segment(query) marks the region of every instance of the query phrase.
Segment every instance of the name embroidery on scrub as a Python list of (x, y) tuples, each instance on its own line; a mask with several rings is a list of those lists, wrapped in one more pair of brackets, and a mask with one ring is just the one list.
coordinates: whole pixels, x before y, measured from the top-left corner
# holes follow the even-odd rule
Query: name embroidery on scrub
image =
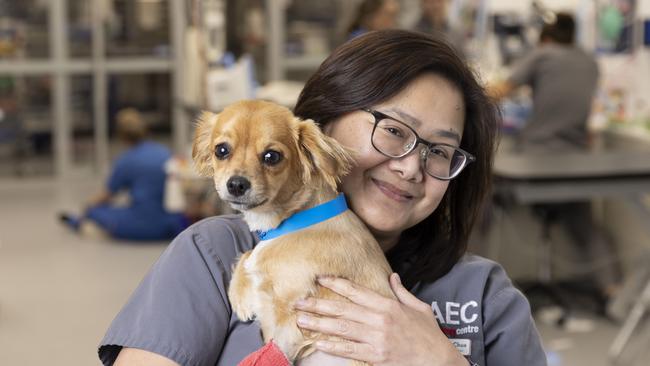
[(444, 302), (444, 306), (439, 305), (437, 301), (431, 303), (432, 310), (440, 325), (442, 330), (452, 343), (463, 356), (471, 356), (471, 340), (464, 338), (456, 338), (459, 336), (479, 333), (480, 329), (478, 325), (473, 325), (478, 319), (478, 302), (473, 300), (464, 303), (454, 302)]
[(471, 340), (467, 339), (455, 339), (451, 338), (449, 339), (459, 352), (464, 356), (470, 356), (471, 354)]

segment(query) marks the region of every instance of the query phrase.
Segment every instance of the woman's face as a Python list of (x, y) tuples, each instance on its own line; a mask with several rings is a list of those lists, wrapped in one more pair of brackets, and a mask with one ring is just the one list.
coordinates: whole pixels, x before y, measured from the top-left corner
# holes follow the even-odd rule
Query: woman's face
[(447, 4), (447, 0), (421, 0), (421, 9), (423, 13), (430, 18), (435, 19), (445, 19), (447, 14), (447, 10), (446, 8)]
[(368, 20), (368, 24), (365, 25), (368, 30), (379, 30), (395, 28), (397, 24), (397, 17), (399, 13), (399, 3), (394, 0), (385, 0), (382, 5), (370, 19)]
[[(401, 158), (390, 158), (378, 152), (372, 145), (371, 141), (374, 119), (370, 113), (363, 111), (354, 111), (325, 126), (324, 131), (329, 135), (354, 152), (356, 163), (350, 174), (344, 177), (341, 186), (352, 209), (366, 224), (380, 243), (384, 252), (394, 246), (404, 230), (415, 225), (430, 215), (439, 204), (448, 186), (448, 181), (439, 180), (428, 175), (423, 170), (419, 153), (424, 145), (419, 146), (409, 154)], [(430, 142), (446, 143), (459, 146), (464, 124), (464, 103), (459, 90), (445, 79), (433, 73), (427, 73), (415, 79), (401, 92), (387, 102), (367, 107), (388, 115), (411, 126), (421, 138)]]

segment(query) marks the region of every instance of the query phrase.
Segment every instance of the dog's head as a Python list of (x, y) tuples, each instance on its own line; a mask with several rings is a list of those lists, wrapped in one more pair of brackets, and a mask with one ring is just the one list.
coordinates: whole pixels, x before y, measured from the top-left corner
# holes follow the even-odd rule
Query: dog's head
[(350, 156), (338, 142), (323, 134), (317, 125), (311, 120), (300, 120), (287, 108), (266, 101), (243, 101), (230, 105), (217, 115), (205, 111), (199, 118), (194, 139), (192, 155), (196, 166), (201, 175), (213, 177), (216, 189), (222, 200), (229, 202), (234, 208), (241, 211), (272, 212), (285, 211), (293, 206), (292, 202), (306, 193), (328, 187), (335, 190), (340, 178), (348, 172), (351, 162)]

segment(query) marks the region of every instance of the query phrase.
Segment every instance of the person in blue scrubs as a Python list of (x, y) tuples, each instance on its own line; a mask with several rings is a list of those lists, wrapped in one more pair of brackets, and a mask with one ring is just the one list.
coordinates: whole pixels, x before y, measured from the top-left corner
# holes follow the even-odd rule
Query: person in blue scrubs
[[(60, 219), (74, 230), (82, 232), (98, 231), (103, 235), (119, 239), (132, 240), (161, 240), (173, 238), (189, 225), (183, 213), (170, 213), (165, 210), (163, 202), (166, 174), (164, 168), (166, 162), (172, 155), (168, 148), (158, 143), (146, 139), (147, 131), (146, 125), (137, 111), (133, 109), (124, 109), (117, 114), (117, 132), (119, 139), (128, 145), (128, 149), (116, 160), (104, 189), (90, 201), (83, 215), (79, 217), (67, 214), (61, 214)], [(127, 191), (130, 196), (130, 205), (118, 207), (112, 203), (115, 196), (122, 191)]]

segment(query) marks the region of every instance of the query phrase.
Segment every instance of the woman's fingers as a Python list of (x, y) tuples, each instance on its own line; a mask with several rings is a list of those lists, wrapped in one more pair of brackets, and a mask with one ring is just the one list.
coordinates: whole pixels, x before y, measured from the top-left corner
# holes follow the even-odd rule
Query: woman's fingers
[(367, 362), (372, 364), (401, 365), (423, 364), (438, 357), (442, 360), (451, 356), (460, 356), (438, 327), (435, 317), (429, 305), (416, 298), (403, 286), (397, 274), (392, 274), (389, 281), (391, 288), (398, 299), (388, 298), (345, 279), (329, 277), (319, 279), (320, 284), (351, 301), (327, 299), (308, 298), (295, 304), (298, 314), (298, 327), (336, 337), (332, 339), (318, 341), (315, 347), (324, 352), (343, 357)]
[[(366, 314), (368, 311), (361, 306), (351, 302), (335, 300), (321, 299), (313, 297), (307, 297), (309, 298), (297, 300), (294, 306), (296, 309), (309, 312), (336, 318), (340, 318), (359, 321), (359, 315)], [(374, 319), (369, 319), (367, 320), (371, 321)]]
[(311, 297), (297, 301), (294, 305), (295, 309), (324, 316), (349, 320), (365, 324), (375, 324), (381, 320), (378, 314), (354, 303), (343, 300), (332, 300), (315, 298)]
[(294, 305), (296, 309), (318, 314), (332, 317), (349, 318), (349, 313), (358, 313), (360, 309), (358, 305), (351, 303), (334, 300), (322, 299), (310, 297), (311, 298), (302, 299), (298, 300)]
[(393, 273), (390, 277), (390, 284), (393, 291), (401, 303), (413, 309), (418, 311), (423, 312), (431, 311), (429, 305), (423, 302), (416, 297), (405, 288), (401, 283), (398, 273)]
[(372, 309), (386, 309), (390, 304), (392, 300), (381, 295), (369, 289), (365, 288), (346, 279), (327, 276), (329, 277), (319, 277), (318, 280), (319, 284), (345, 297), (354, 303)]
[(382, 355), (377, 353), (375, 349), (369, 344), (360, 343), (345, 341), (328, 341), (322, 340), (315, 343), (316, 348), (322, 351), (333, 355), (340, 356), (345, 358), (374, 363), (383, 361), (386, 358)]
[(297, 322), (300, 328), (311, 330), (326, 334), (338, 336), (348, 340), (359, 342), (367, 342), (370, 335), (367, 328), (367, 327), (356, 322), (346, 319), (322, 317), (313, 316), (302, 312), (298, 312)]

